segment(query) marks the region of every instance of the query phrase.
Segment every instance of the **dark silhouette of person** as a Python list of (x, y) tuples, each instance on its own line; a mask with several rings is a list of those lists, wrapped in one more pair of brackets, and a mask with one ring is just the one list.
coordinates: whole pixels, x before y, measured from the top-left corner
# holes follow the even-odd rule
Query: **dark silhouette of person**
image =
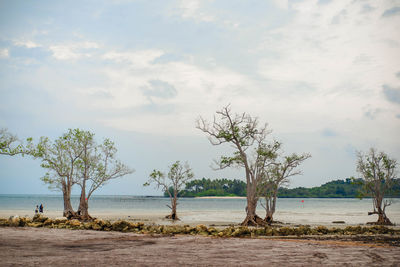
[(39, 211), (39, 208), (37, 204), (36, 206), (35, 213), (36, 215)]
[(43, 206), (44, 205), (40, 204), (39, 211), (41, 213), (43, 213)]

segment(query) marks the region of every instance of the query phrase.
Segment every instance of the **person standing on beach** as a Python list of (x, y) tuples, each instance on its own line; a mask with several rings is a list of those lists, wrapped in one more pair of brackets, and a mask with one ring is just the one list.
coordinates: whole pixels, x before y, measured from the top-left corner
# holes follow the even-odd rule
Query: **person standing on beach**
[(36, 205), (35, 213), (36, 215), (39, 211), (38, 205)]
[(44, 205), (40, 204), (39, 211), (41, 213), (43, 213), (43, 206)]

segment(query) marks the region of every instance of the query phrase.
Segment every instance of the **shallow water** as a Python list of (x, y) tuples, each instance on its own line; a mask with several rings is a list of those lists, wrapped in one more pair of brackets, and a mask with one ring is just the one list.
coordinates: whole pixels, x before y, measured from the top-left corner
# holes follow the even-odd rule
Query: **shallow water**
[[(368, 216), (367, 212), (372, 210), (372, 199), (341, 199), (309, 198), (305, 199), (293, 198), (280, 198), (277, 203), (276, 220), (289, 223), (308, 224), (329, 224), (333, 221), (344, 221), (348, 224), (364, 224), (369, 221), (377, 220), (377, 215)], [(244, 219), (246, 203), (246, 199), (212, 199), (190, 198), (180, 198), (178, 206), (178, 213), (183, 222), (226, 222), (239, 223)], [(91, 214), (106, 214), (112, 216), (129, 216), (134, 217), (139, 214), (156, 215), (168, 214), (169, 208), (165, 206), (170, 203), (168, 198), (158, 197), (128, 196), (92, 196), (89, 205)], [(62, 195), (0, 195), (0, 212), (14, 212), (21, 215), (32, 215), (36, 205), (43, 204), (45, 211), (62, 215), (63, 203)], [(400, 199), (394, 199), (394, 203), (387, 209), (387, 214), (393, 223), (400, 224)], [(78, 207), (79, 196), (72, 196), (72, 207)], [(265, 217), (264, 209), (259, 205), (257, 209), (260, 216)]]

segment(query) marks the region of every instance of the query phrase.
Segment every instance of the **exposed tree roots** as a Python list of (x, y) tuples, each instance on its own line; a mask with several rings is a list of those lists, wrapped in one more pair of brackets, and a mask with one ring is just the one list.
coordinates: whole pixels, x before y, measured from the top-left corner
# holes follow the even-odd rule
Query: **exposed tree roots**
[(67, 218), (68, 219), (70, 219), (76, 216), (77, 215), (74, 211), (68, 210), (70, 211), (65, 211), (63, 212), (63, 216)]
[(381, 225), (393, 225), (393, 224), (390, 220), (383, 211), (383, 213), (380, 213), (375, 211), (373, 212), (368, 212), (368, 215), (377, 214), (378, 214), (378, 221), (376, 222), (369, 222), (366, 224)]
[(247, 215), (245, 219), (241, 224), (243, 226), (264, 226), (268, 225), (268, 223), (257, 215), (252, 216), (248, 215)]
[(266, 216), (264, 220), (268, 225), (271, 225), (274, 221), (273, 222), (273, 217), (271, 216)]
[(174, 214), (170, 214), (166, 216), (165, 217), (165, 218), (170, 219), (175, 221), (176, 220), (180, 220), (177, 216), (177, 215), (173, 213)]

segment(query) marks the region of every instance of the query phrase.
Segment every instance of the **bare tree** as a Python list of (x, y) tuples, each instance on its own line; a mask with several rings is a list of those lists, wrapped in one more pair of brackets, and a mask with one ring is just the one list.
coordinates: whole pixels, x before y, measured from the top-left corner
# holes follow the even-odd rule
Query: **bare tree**
[(396, 181), (397, 170), (396, 172), (397, 164), (397, 160), (390, 158), (385, 152), (379, 152), (375, 149), (371, 148), (368, 154), (363, 154), (362, 152), (358, 152), (357, 171), (362, 175), (363, 183), (363, 195), (371, 196), (373, 201), (373, 211), (368, 213), (368, 215), (377, 214), (378, 216), (378, 220), (375, 224), (388, 225), (393, 225), (385, 213), (386, 208), (392, 204), (391, 199), (385, 199), (385, 197), (392, 189)]
[(105, 139), (101, 145), (97, 145), (93, 138), (95, 134), (85, 131), (80, 140), (82, 151), (79, 162), (79, 171), (76, 182), (81, 187), (80, 204), (77, 213), (77, 217), (82, 220), (88, 220), (92, 219), (88, 212), (89, 206), (89, 200), (95, 190), (103, 186), (109, 181), (126, 175), (134, 172), (134, 170), (125, 165), (115, 158), (117, 150), (114, 143), (110, 139)]
[(277, 152), (281, 144), (278, 142), (266, 143), (266, 137), (272, 132), (267, 129), (267, 123), (260, 127), (258, 125), (258, 119), (245, 113), (239, 114), (232, 114), (229, 104), (221, 110), (216, 112), (212, 123), (208, 122), (201, 117), (196, 121), (196, 127), (207, 134), (212, 145), (220, 145), (226, 143), (230, 143), (235, 150), (232, 156), (223, 156), (216, 162), (219, 170), (229, 167), (244, 167), (247, 186), (247, 198), (246, 217), (241, 225), (264, 225), (265, 223), (256, 213), (256, 209), (258, 200), (257, 187), (259, 183), (265, 175), (267, 169), (274, 161), (277, 156)]
[(278, 161), (274, 164), (269, 167), (260, 183), (258, 187), (259, 196), (265, 198), (265, 206), (261, 203), (266, 211), (265, 221), (270, 225), (273, 221), (273, 215), (276, 209), (277, 196), (279, 187), (286, 186), (289, 182), (289, 178), (293, 176), (302, 174), (301, 170), (297, 170), (297, 168), (302, 162), (311, 157), (311, 154), (306, 154), (298, 155), (294, 153), (292, 155), (286, 156), (279, 162)]
[(64, 207), (63, 216), (70, 218), (74, 217), (76, 214), (72, 207), (70, 199), (72, 187), (76, 183), (77, 164), (82, 152), (81, 146), (79, 140), (82, 133), (79, 129), (72, 130), (70, 128), (69, 131), (53, 142), (47, 137), (42, 137), (37, 145), (32, 149), (30, 154), (36, 158), (40, 158), (42, 162), (41, 165), (43, 168), (47, 169), (47, 173), (40, 179), (48, 185), (51, 190), (59, 190), (63, 192)]
[[(182, 190), (184, 185), (195, 176), (192, 171), (187, 162), (183, 165), (180, 164), (180, 161), (177, 161), (169, 167), (169, 171), (166, 179), (165, 174), (157, 170), (153, 170), (149, 177), (149, 181), (144, 184), (144, 186), (149, 186), (152, 182), (156, 184), (157, 188), (162, 188), (163, 191), (168, 193), (170, 199), (171, 205), (167, 205), (171, 210), (171, 214), (165, 217), (174, 220), (178, 220), (177, 211), (177, 207), (178, 193)], [(172, 186), (172, 192), (169, 191)]]

